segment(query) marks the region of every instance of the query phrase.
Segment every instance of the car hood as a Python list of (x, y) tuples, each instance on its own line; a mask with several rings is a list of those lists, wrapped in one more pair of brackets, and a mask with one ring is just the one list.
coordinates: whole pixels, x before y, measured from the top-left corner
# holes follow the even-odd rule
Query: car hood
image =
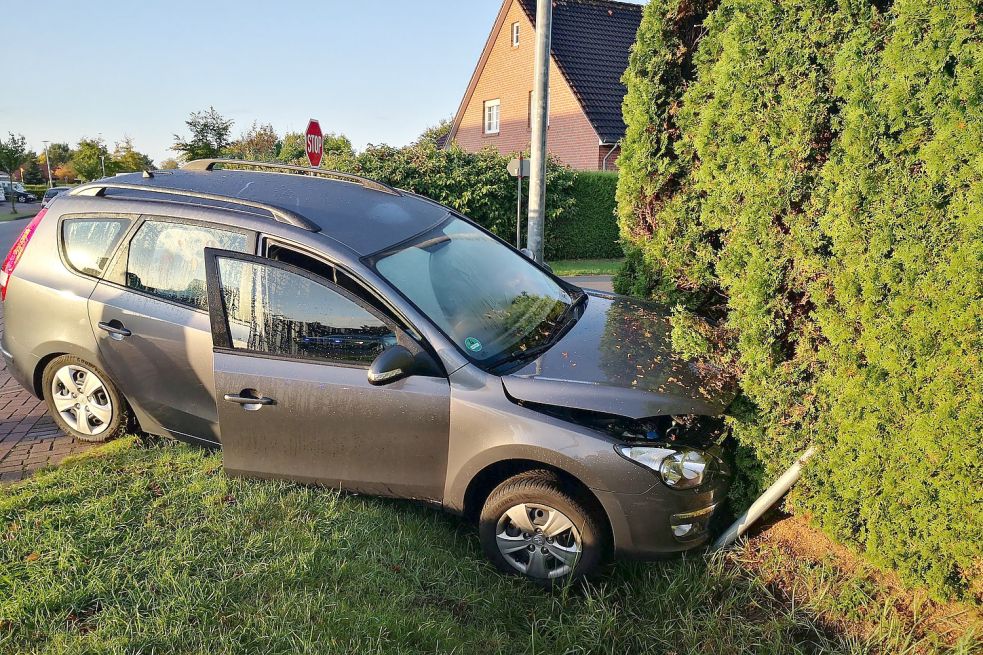
[(503, 378), (504, 387), (509, 395), (521, 401), (595, 411), (638, 419), (652, 416), (689, 414), (716, 415), (722, 414), (737, 393), (732, 376), (704, 362), (680, 357), (672, 351), (669, 315), (660, 305), (620, 296), (589, 292), (589, 298), (581, 318), (555, 345), (535, 360)]

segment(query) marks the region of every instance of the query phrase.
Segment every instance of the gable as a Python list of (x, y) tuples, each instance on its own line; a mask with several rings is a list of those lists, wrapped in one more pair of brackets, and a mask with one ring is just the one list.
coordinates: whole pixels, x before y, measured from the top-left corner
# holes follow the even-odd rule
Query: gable
[[(621, 81), (641, 20), (643, 6), (609, 0), (554, 0), (551, 51), (554, 60), (578, 98), (589, 120), (604, 143), (615, 143), (624, 136), (625, 128), (622, 112), (622, 102), (627, 90)], [(536, 0), (518, 0), (531, 24), (535, 25)]]
[[(468, 116), (469, 110), (473, 115), (474, 107), (476, 90), (483, 87), (487, 90), (489, 85), (497, 89), (493, 96), (524, 94), (533, 88), (532, 78), (534, 67), (535, 33), (534, 26), (518, 0), (504, 0), (455, 116), (444, 147), (456, 140), (463, 125), (473, 123), (474, 117)], [(601, 139), (586, 116), (580, 99), (557, 64), (555, 56), (551, 56), (550, 68), (551, 106), (551, 121), (561, 118), (556, 114), (562, 113), (569, 117), (575, 111), (580, 117), (579, 132), (589, 131), (595, 144)], [(513, 22), (519, 22), (521, 31), (521, 52), (511, 47), (511, 28)], [(529, 99), (524, 95), (518, 104), (513, 97), (509, 103), (512, 107), (520, 105), (525, 113)], [(514, 71), (506, 81), (502, 76), (503, 60)], [(528, 149), (527, 140), (515, 150)]]

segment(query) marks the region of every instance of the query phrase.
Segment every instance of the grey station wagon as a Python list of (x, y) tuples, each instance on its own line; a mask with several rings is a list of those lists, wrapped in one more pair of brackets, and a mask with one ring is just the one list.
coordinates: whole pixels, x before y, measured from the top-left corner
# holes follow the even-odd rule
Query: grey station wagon
[(431, 200), (367, 179), (328, 171), (246, 162), (202, 160), (175, 171), (122, 175), (60, 193), (25, 229), (0, 271), (5, 323), (1, 345), (7, 366), (19, 383), (46, 401), (59, 427), (81, 440), (102, 441), (136, 430), (222, 449), (225, 469), (233, 475), (292, 479), (367, 494), (423, 500), (476, 521), (483, 549), (498, 568), (548, 584), (589, 575), (610, 552), (650, 558), (705, 544), (709, 522), (726, 494), (728, 473), (719, 445), (726, 429), (721, 417), (734, 392), (714, 371), (672, 355), (666, 316), (650, 304), (571, 286), (460, 214)]

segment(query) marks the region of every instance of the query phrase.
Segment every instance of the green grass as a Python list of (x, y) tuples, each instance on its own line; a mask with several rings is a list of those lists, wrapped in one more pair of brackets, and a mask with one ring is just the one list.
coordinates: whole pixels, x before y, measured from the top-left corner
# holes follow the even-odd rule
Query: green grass
[(875, 643), (831, 636), (802, 608), (780, 603), (758, 579), (742, 573), (732, 560), (697, 556), (654, 564), (619, 562), (594, 586), (547, 593), (520, 580), (498, 574), (482, 557), (474, 530), (455, 518), (413, 503), (364, 498), (288, 483), (227, 479), (218, 456), (181, 444), (146, 448), (127, 438), (0, 491), (0, 653), (156, 652), (161, 653), (677, 653), (870, 653), (872, 644), (891, 653), (911, 652), (911, 638), (889, 625)]
[(624, 259), (581, 259), (577, 260), (559, 260), (549, 263), (556, 275), (561, 276), (602, 275), (613, 275), (617, 273), (623, 263)]
[(33, 208), (27, 211), (22, 211), (19, 206), (17, 213), (11, 213), (9, 201), (5, 203), (0, 203), (0, 222), (22, 219), (31, 218), (37, 214), (39, 205), (34, 205)]

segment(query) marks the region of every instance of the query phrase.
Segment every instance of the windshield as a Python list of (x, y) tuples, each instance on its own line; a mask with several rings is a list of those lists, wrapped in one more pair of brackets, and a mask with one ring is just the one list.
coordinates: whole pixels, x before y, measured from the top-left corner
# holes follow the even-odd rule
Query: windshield
[(376, 258), (375, 269), (425, 314), (472, 359), (490, 366), (546, 347), (567, 315), (573, 301), (569, 294), (549, 276), (523, 256), (461, 219), (453, 218), (419, 237), (412, 244)]

